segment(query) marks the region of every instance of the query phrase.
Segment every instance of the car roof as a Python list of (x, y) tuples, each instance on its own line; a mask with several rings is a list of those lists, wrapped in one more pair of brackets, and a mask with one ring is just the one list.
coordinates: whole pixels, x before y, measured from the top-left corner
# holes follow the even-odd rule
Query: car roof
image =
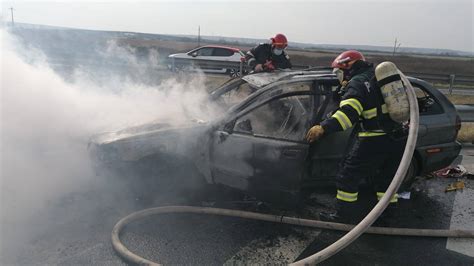
[(216, 45), (207, 45), (200, 47), (199, 47), (195, 49), (206, 48), (220, 48), (232, 50), (235, 52), (239, 52), (241, 50), (238, 48), (226, 46)]
[(229, 89), (229, 84), (234, 84), (242, 82), (245, 82), (255, 89), (258, 90), (272, 83), (285, 80), (294, 79), (301, 77), (319, 78), (326, 77), (337, 78), (328, 68), (324, 67), (316, 67), (303, 70), (279, 70), (271, 72), (266, 72), (254, 73), (246, 75), (245, 76), (231, 79), (228, 80), (210, 92), (213, 97), (217, 97)]
[[(281, 70), (270, 72), (263, 72), (250, 74), (242, 77), (241, 79), (245, 81), (257, 89), (262, 88), (274, 82), (293, 79), (304, 78), (306, 79), (310, 77), (316, 78), (327, 77), (337, 77), (332, 72), (332, 68), (326, 67), (316, 67), (300, 70)], [(429, 84), (424, 80), (410, 76), (406, 76), (411, 82), (420, 83), (429, 90), (433, 90)]]
[(261, 88), (265, 86), (274, 82), (284, 80), (301, 77), (318, 76), (316, 77), (327, 76), (335, 76), (329, 69), (325, 68), (310, 68), (312, 69), (298, 70), (282, 70), (271, 72), (265, 72), (250, 74), (241, 78), (254, 87)]
[[(333, 80), (337, 80), (336, 75), (332, 73), (332, 68), (324, 67), (316, 67), (302, 70), (279, 70), (271, 72), (266, 72), (254, 73), (235, 79), (231, 79), (224, 83), (214, 90), (210, 92), (211, 97), (216, 97), (228, 91), (230, 84), (245, 82), (261, 93), (254, 93), (251, 95), (263, 93), (261, 89), (273, 83), (287, 81), (301, 81), (329, 79)], [(434, 95), (436, 93), (436, 89), (432, 88), (426, 81), (408, 76), (407, 78), (412, 82), (419, 83)]]

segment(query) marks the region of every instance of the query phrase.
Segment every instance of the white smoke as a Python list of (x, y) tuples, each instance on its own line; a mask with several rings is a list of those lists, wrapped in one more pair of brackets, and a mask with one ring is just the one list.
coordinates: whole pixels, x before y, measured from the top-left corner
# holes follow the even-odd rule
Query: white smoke
[[(91, 135), (156, 120), (172, 123), (179, 123), (189, 118), (189, 110), (195, 111), (194, 116), (205, 120), (199, 106), (207, 96), (203, 87), (204, 79), (200, 77), (178, 83), (175, 78), (170, 78), (155, 87), (125, 82), (119, 78), (111, 76), (109, 83), (99, 85), (88, 79), (88, 75), (80, 71), (75, 76), (73, 84), (66, 82), (46, 64), (43, 55), (37, 60), (27, 60), (36, 64), (25, 63), (24, 56), (38, 58), (38, 52), (31, 50), (21, 50), (21, 58), (16, 50), (21, 46), (4, 30), (1, 34), (2, 49), (1, 54), (1, 122), (0, 195), (1, 232), (20, 226), (53, 201), (66, 194), (84, 189), (94, 177), (87, 154), (87, 141)], [(4, 240), (0, 234), (0, 244)]]

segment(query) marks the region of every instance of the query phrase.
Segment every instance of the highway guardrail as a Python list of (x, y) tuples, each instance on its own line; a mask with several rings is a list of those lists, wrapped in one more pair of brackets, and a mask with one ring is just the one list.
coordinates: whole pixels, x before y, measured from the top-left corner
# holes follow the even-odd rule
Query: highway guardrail
[(462, 122), (474, 122), (474, 104), (472, 105), (455, 105), (457, 111), (460, 117)]

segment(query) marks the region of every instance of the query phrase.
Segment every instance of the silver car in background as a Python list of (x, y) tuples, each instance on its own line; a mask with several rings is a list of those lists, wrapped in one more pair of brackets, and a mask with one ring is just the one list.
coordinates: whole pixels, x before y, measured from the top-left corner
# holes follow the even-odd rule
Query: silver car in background
[[(238, 48), (222, 46), (206, 45), (192, 50), (186, 53), (182, 53), (172, 54), (167, 57), (170, 59), (169, 66), (172, 71), (193, 70), (199, 69), (204, 72), (211, 73), (216, 73), (227, 74), (233, 77), (240, 76), (240, 64), (245, 58), (245, 53)], [(218, 64), (222, 62), (222, 65)]]

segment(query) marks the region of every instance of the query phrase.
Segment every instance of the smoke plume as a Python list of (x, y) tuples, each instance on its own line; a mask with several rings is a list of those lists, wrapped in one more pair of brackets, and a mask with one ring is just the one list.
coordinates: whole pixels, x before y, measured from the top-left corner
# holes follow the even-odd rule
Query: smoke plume
[[(38, 51), (20, 44), (8, 33), (2, 30), (1, 35), (2, 52), (1, 65), (1, 132), (1, 155), (0, 212), (1, 216), (0, 249), (3, 254), (6, 247), (12, 245), (11, 236), (21, 238), (21, 234), (31, 233), (24, 227), (34, 225), (34, 217), (60, 198), (71, 193), (87, 190), (93, 184), (95, 176), (91, 169), (87, 151), (87, 143), (90, 136), (97, 133), (119, 129), (152, 121), (162, 121), (170, 123), (179, 123), (189, 118), (189, 110), (195, 118), (206, 119), (205, 113), (199, 111), (202, 102), (206, 97), (203, 78), (199, 75), (195, 78), (178, 82), (176, 78), (171, 77), (164, 79), (156, 86), (130, 79), (124, 79), (120, 73), (95, 73), (83, 67), (74, 69), (73, 74), (66, 80), (51, 68), (45, 55)], [(130, 61), (137, 73), (147, 79), (147, 73), (143, 71), (143, 66), (127, 53), (116, 46), (112, 45), (106, 51), (123, 61)], [(100, 82), (95, 78), (101, 74)]]

